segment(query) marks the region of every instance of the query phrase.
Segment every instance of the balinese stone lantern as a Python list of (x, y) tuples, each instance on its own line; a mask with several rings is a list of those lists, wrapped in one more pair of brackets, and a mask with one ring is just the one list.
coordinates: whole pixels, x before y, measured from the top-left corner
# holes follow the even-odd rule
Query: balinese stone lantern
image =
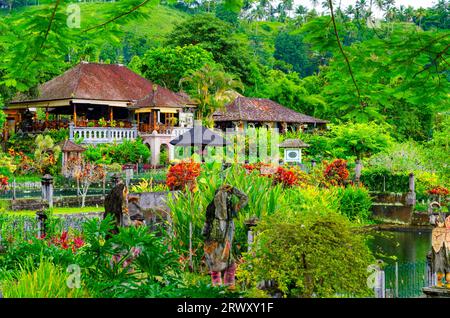
[(284, 162), (287, 163), (294, 163), (301, 164), (302, 158), (302, 148), (306, 148), (310, 146), (302, 141), (303, 140), (297, 139), (287, 139), (279, 145), (280, 148), (284, 148)]

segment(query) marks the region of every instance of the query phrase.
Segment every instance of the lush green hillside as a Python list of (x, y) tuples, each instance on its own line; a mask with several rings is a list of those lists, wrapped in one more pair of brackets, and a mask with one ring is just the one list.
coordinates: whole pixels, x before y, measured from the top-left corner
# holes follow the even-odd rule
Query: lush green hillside
[[(144, 37), (152, 41), (161, 42), (165, 35), (172, 31), (175, 24), (184, 21), (189, 15), (181, 11), (160, 5), (154, 6), (143, 6), (139, 11), (147, 15), (145, 18), (139, 18), (124, 22), (123, 24), (118, 20), (119, 28), (126, 33), (130, 32), (136, 37)], [(81, 29), (88, 28), (107, 20), (106, 12), (112, 7), (118, 4), (114, 3), (80, 3), (81, 13)], [(10, 13), (5, 10), (0, 10), (0, 16), (3, 16), (7, 22), (19, 22), (41, 12), (45, 6), (36, 6), (22, 7), (14, 10)], [(101, 37), (101, 33), (97, 34)]]
[[(179, 1), (166, 6), (156, 5), (157, 0), (151, 0), (141, 8), (141, 0), (123, 0), (113, 3), (97, 3), (81, 4), (81, 29), (67, 29), (65, 9), (61, 3), (54, 20), (51, 15), (56, 6), (35, 6), (12, 10), (11, 14), (2, 13), (0, 21), (0, 81), (0, 94), (6, 103), (17, 90), (32, 93), (37, 84), (47, 81), (82, 60), (126, 64), (150, 80), (175, 90), (180, 89), (180, 80), (188, 77), (207, 81), (212, 90), (217, 86), (209, 83), (228, 82), (232, 77), (241, 83), (232, 88), (247, 96), (268, 98), (303, 113), (335, 122), (349, 121), (360, 122), (375, 121), (392, 125), (395, 137), (401, 140), (411, 138), (424, 142), (431, 138), (440, 112), (448, 111), (448, 43), (449, 39), (448, 14), (445, 1), (423, 11), (385, 8), (386, 17), (376, 27), (368, 24), (369, 10), (362, 16), (359, 12), (336, 10), (333, 20), (329, 15), (319, 15), (313, 10), (298, 7), (294, 16), (281, 14), (284, 8), (262, 7), (255, 11), (248, 7), (231, 9), (225, 5), (230, 1), (219, 1), (212, 7), (196, 7), (189, 1)], [(185, 91), (195, 95), (194, 84)], [(285, 7), (284, 12), (291, 12), (292, 8)], [(216, 69), (202, 68), (211, 65)]]

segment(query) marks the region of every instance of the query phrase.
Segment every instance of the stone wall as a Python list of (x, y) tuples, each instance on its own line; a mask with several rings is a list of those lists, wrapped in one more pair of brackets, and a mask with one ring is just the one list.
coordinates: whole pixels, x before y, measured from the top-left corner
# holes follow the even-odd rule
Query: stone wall
[(143, 215), (145, 219), (147, 224), (153, 224), (158, 222), (162, 220), (168, 220), (168, 216), (169, 209), (166, 203), (169, 193), (176, 193), (176, 191), (168, 192), (155, 192), (133, 193), (128, 194), (129, 208), (129, 212), (130, 216), (137, 214)]
[(372, 206), (372, 214), (375, 219), (381, 219), (385, 221), (390, 220), (394, 222), (400, 222), (408, 224), (411, 224), (414, 207), (407, 204), (407, 193), (371, 193), (374, 202)]
[[(31, 198), (20, 198), (22, 199), (10, 200), (7, 201), (9, 205), (9, 209), (13, 211), (22, 210), (39, 210), (44, 208), (47, 206), (41, 199)], [(63, 197), (54, 197), (54, 207), (81, 207), (81, 197), (73, 196), (65, 196)], [(100, 195), (96, 195), (92, 196), (86, 196), (85, 206), (103, 206), (104, 202), (104, 198)]]

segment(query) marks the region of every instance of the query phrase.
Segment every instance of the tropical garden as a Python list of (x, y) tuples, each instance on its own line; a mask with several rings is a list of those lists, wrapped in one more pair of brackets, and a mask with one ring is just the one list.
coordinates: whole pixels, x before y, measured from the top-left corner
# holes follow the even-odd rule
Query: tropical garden
[[(378, 193), (408, 193), (410, 174), (414, 174), (416, 198), (413, 211), (426, 212), (431, 201), (439, 201), (443, 212), (449, 212), (450, 190), (450, 122), (448, 53), (450, 38), (449, 1), (441, 0), (429, 8), (397, 6), (394, 1), (358, 0), (351, 6), (341, 7), (338, 1), (309, 2), (277, 1), (184, 1), (122, 0), (111, 3), (79, 3), (74, 10), (71, 1), (42, 1), (0, 0), (0, 105), (7, 105), (17, 93), (36, 96), (38, 86), (82, 61), (124, 64), (143, 77), (172, 90), (186, 92), (198, 105), (196, 114), (205, 126), (214, 127), (213, 113), (237, 96), (268, 98), (296, 111), (328, 120), (327, 130), (287, 131), (280, 139), (300, 139), (310, 146), (303, 150), (302, 165), (275, 165), (245, 157), (242, 163), (232, 157), (225, 166), (220, 162), (200, 162), (197, 157), (167, 163), (167, 154), (161, 155), (161, 166), (149, 167), (150, 151), (140, 138), (122, 143), (88, 146), (81, 159), (72, 161), (66, 174), (61, 172), (62, 144), (69, 136), (68, 130), (49, 129), (37, 136), (24, 133), (11, 134), (3, 141), (0, 164), (0, 292), (3, 297), (76, 297), (374, 297), (373, 289), (367, 284), (368, 267), (385, 254), (370, 247), (372, 229), (387, 221), (372, 216)], [(237, 215), (233, 252), (238, 260), (236, 289), (213, 286), (205, 263), (202, 231), (207, 207), (221, 184), (230, 184), (248, 195), (248, 205)], [(151, 226), (122, 227), (113, 235), (114, 223), (110, 217), (102, 218), (103, 206), (89, 199), (94, 195), (104, 196), (111, 187), (113, 175), (127, 179), (131, 193), (167, 192), (167, 216)], [(12, 202), (32, 184), (40, 184), (43, 175), (51, 175), (61, 203), (42, 211), (46, 221), (36, 218), (35, 210), (13, 209)], [(76, 25), (78, 8), (82, 19), (80, 26), (70, 27), (69, 16)], [(75, 198), (76, 207), (69, 208), (68, 192)], [(0, 110), (0, 124), (5, 125), (6, 115)], [(244, 146), (247, 151), (250, 141), (248, 137)], [(253, 133), (265, 134), (264, 128)], [(74, 216), (85, 213), (89, 218)], [(255, 235), (249, 241), (249, 231)]]

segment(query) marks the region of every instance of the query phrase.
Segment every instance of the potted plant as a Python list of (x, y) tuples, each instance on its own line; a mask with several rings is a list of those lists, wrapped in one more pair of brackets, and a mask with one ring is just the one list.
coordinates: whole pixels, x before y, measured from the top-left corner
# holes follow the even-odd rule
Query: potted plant
[(113, 128), (117, 126), (117, 124), (116, 120), (112, 120), (111, 122), (110, 120), (110, 127), (114, 127)]
[(173, 127), (174, 126), (177, 124), (178, 120), (178, 118), (174, 117), (172, 117), (168, 119), (168, 121), (169, 125)]
[(120, 123), (119, 121), (119, 126), (120, 128), (124, 128), (125, 127), (125, 123), (121, 121)]
[(94, 121), (90, 121), (87, 123), (87, 127), (95, 127), (95, 122)]
[(105, 127), (107, 126), (107, 122), (103, 117), (99, 119), (98, 123), (100, 127)]

